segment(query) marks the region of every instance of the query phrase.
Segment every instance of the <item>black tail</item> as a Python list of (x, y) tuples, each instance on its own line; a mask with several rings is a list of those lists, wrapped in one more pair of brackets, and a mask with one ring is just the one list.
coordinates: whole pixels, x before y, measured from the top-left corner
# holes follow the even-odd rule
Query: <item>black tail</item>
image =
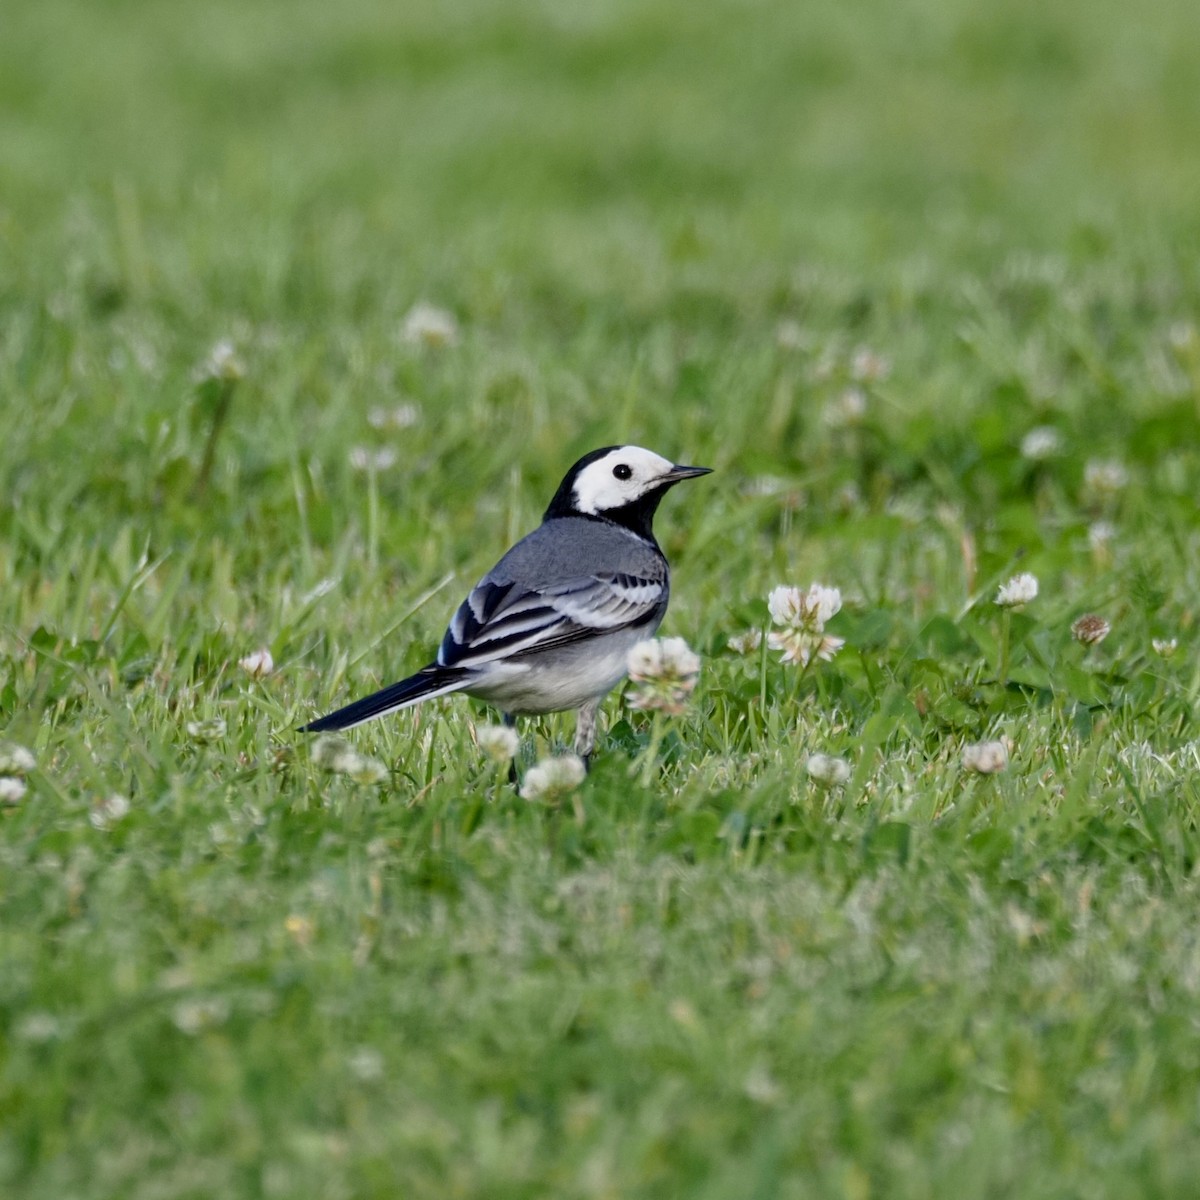
[(445, 668), (432, 663), (415, 674), (301, 727), (300, 732), (320, 732), (346, 729), (399, 710), (435, 696), (460, 690), (470, 682), (470, 675), (464, 671)]

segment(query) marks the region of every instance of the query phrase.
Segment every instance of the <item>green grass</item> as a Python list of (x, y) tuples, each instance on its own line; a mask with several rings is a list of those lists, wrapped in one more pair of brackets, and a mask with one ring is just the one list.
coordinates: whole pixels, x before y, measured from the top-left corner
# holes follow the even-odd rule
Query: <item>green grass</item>
[[(1197, 728), (1200, 428), (1200, 9), (1186, 1), (823, 6), (733, 3), (159, 3), (16, 2), (5, 11), (0, 71), (0, 734), (36, 755), (23, 799), (0, 809), (0, 1194), (31, 1200), (304, 1197), (1192, 1197), (1200, 1164), (1200, 732)], [(425, 662), (462, 592), (537, 516), (575, 455), (620, 440), (718, 469), (670, 496), (658, 520), (676, 588), (666, 627), (703, 653), (702, 681), (685, 716), (667, 719), (651, 770), (652, 721), (613, 697), (593, 775), (561, 807), (519, 800), (473, 746), (484, 708), (453, 698), (355, 732), (354, 745), (388, 765), (388, 783), (365, 787), (319, 769), (296, 724)], [(817, 580), (843, 589), (842, 652), (806, 671), (727, 648), (730, 637), (765, 625), (771, 587)], [(461, 325), (455, 346), (414, 347), (399, 332), (417, 300), (450, 308)], [(1040, 597), (1006, 624), (994, 590), (1022, 570), (1039, 577)], [(984, 777), (962, 768), (964, 745), (1009, 738), (1009, 769)], [(231, 339), (246, 371), (226, 389), (201, 375), (218, 341)], [(804, 771), (814, 751), (847, 758), (850, 782), (825, 792)], [(570, 721), (531, 722), (525, 763), (565, 744)], [(1069, 627), (1085, 611), (1111, 621), (1109, 638), (1086, 652)], [(1020, 447), (1039, 425), (1058, 431), (1060, 452), (1035, 462)], [(416, 405), (415, 425), (378, 430), (371, 410)], [(255, 682), (236, 664), (268, 645), (277, 670)], [(356, 446), (395, 456), (376, 473), (353, 469)], [(1121, 462), (1124, 483), (1097, 487), (1094, 463)]]

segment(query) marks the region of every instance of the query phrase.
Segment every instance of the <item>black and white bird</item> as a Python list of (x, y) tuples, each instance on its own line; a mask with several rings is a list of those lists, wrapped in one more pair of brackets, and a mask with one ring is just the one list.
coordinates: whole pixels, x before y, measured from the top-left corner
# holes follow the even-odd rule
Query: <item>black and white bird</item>
[(652, 520), (665, 493), (678, 482), (707, 474), (711, 468), (677, 465), (643, 447), (617, 446), (591, 451), (572, 466), (553, 497), (540, 526), (512, 547), (472, 590), (451, 621), (435, 660), (413, 675), (303, 726), (309, 732), (346, 729), (440, 695), (461, 691), (499, 706), (509, 724), (517, 716), (577, 709), (575, 751), (587, 762), (595, 745), (597, 712), (604, 697), (626, 676), (628, 653), (637, 642), (652, 637), (667, 612), (670, 568), (652, 532)]

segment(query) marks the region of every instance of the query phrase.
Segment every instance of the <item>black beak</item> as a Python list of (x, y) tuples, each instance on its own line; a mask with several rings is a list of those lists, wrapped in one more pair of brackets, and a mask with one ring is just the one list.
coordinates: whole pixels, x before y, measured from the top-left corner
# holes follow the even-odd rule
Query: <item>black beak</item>
[(685, 480), (702, 476), (711, 473), (713, 469), (699, 466), (675, 465), (661, 478), (663, 483), (673, 484)]

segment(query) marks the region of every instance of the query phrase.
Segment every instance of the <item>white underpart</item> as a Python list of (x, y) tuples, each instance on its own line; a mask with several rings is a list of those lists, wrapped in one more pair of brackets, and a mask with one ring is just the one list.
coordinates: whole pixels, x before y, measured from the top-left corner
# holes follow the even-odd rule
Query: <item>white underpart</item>
[[(672, 468), (673, 464), (661, 456), (638, 446), (626, 446), (618, 448), (584, 468), (576, 479), (573, 490), (577, 509), (584, 514), (597, 515), (632, 503), (653, 489)], [(621, 464), (627, 465), (633, 474), (623, 481), (613, 474), (614, 468)]]
[(629, 651), (638, 641), (655, 628), (648, 625), (644, 630), (618, 630), (598, 641), (566, 647), (536, 664), (499, 660), (482, 664), (463, 688), (468, 694), (494, 703), (504, 711), (515, 713), (542, 713), (575, 709), (603, 697), (626, 676)]

